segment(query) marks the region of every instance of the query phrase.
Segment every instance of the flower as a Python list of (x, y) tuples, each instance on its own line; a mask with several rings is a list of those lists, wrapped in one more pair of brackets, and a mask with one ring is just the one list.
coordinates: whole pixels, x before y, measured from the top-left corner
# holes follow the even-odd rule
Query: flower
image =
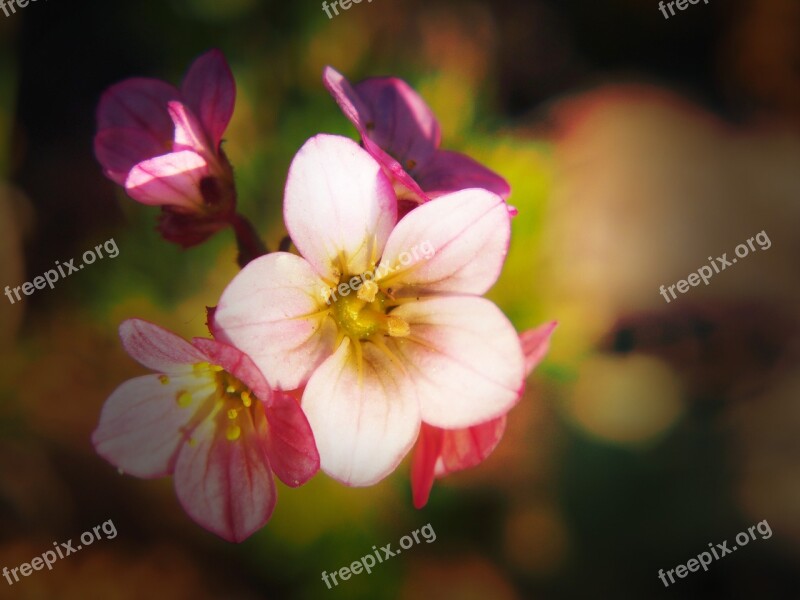
[(94, 143), (96, 157), (109, 178), (124, 187), (129, 196), (140, 203), (163, 207), (159, 229), (165, 238), (186, 247), (200, 243), (229, 223), (235, 213), (235, 190), (231, 165), (220, 147), (222, 136), (232, 117), (235, 100), (235, 81), (221, 51), (212, 50), (195, 60), (187, 72), (180, 90), (163, 81), (146, 78), (132, 78), (112, 86), (102, 95), (97, 112), (98, 130)]
[(324, 83), (346, 116), (357, 128), (365, 149), (380, 163), (392, 182), (400, 199), (423, 203), (442, 195), (469, 188), (479, 188), (491, 191), (505, 199), (510, 195), (510, 187), (502, 177), (463, 154), (439, 149), (441, 134), (439, 124), (431, 110), (420, 96), (404, 81), (393, 77), (371, 78), (354, 85), (332, 67), (326, 67), (323, 76)]
[[(411, 476), (413, 502), (416, 508), (421, 508), (427, 503), (435, 478), (441, 478), (452, 473), (478, 465), (493, 452), (505, 432), (507, 415), (502, 416), (471, 427), (453, 430), (444, 429), (423, 423), (418, 441), (413, 454)], [(526, 378), (548, 352), (550, 336), (558, 323), (552, 322), (520, 334), (520, 339), (525, 357), (525, 372)]]
[(201, 526), (229, 541), (240, 542), (264, 525), (272, 513), (276, 500), (273, 472), (288, 486), (298, 486), (310, 479), (319, 468), (319, 458), (309, 425), (297, 402), (285, 393), (273, 391), (250, 358), (235, 348), (215, 340), (195, 338), (191, 343), (149, 322), (132, 318), (120, 324), (122, 345), (131, 357), (157, 373), (129, 380), (118, 387), (106, 401), (91, 440), (98, 454), (122, 471), (143, 478), (155, 478), (173, 474), (177, 497), (187, 514)]
[[(273, 387), (288, 390), (306, 386), (301, 400), (319, 448), (322, 469), (334, 478), (353, 487), (373, 484), (392, 472), (414, 444), (422, 421), (447, 429), (466, 427), (504, 415), (518, 400), (524, 377), (523, 351), (511, 323), (493, 303), (481, 297), (495, 282), (505, 261), (510, 235), (510, 218), (503, 198), (483, 189), (471, 189), (445, 195), (412, 211), (397, 223), (397, 198), (380, 165), (352, 139), (320, 134), (306, 142), (292, 162), (285, 191), (284, 216), (287, 229), (301, 256), (278, 252), (254, 260), (236, 276), (222, 294), (211, 324), (216, 337), (247, 351)], [(410, 250), (423, 246), (433, 250), (411, 261)]]

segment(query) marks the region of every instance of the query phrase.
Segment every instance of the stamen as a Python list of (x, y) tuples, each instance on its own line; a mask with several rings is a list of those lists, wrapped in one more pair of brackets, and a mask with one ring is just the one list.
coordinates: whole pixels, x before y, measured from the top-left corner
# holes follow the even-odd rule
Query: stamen
[(238, 410), (234, 408), (230, 408), (232, 409), (229, 409), (227, 414), (229, 419), (231, 420), (235, 420), (237, 418), (238, 414)]
[(373, 281), (369, 280), (363, 282), (362, 286), (358, 290), (357, 295), (358, 299), (368, 303), (372, 303), (375, 299), (376, 295), (379, 290), (379, 286)]
[(248, 408), (252, 405), (252, 399), (251, 394), (249, 391), (245, 391), (243, 392), (242, 392), (240, 397), (241, 397), (242, 402), (245, 407)]
[(191, 394), (186, 391), (179, 391), (176, 395), (176, 400), (179, 406), (183, 408), (187, 407), (191, 404), (193, 399)]
[(237, 390), (237, 388), (233, 385), (228, 385), (226, 389), (226, 392), (229, 394), (235, 394)]
[(407, 337), (410, 333), (410, 327), (408, 323), (399, 317), (389, 315), (386, 321), (387, 331), (391, 337)]
[(163, 374), (159, 376), (159, 380), (162, 385), (168, 385), (170, 380), (169, 381), (169, 377)]
[(226, 437), (230, 441), (234, 441), (238, 440), (241, 435), (241, 429), (238, 425), (232, 424), (227, 427)]

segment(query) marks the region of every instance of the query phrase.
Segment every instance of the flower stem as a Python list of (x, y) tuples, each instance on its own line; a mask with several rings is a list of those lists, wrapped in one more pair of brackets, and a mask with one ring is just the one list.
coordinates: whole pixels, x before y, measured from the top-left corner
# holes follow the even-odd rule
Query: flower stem
[(230, 223), (234, 231), (237, 240), (238, 254), (237, 261), (240, 268), (244, 268), (249, 262), (268, 253), (268, 249), (258, 235), (255, 229), (248, 219), (236, 212), (231, 219)]

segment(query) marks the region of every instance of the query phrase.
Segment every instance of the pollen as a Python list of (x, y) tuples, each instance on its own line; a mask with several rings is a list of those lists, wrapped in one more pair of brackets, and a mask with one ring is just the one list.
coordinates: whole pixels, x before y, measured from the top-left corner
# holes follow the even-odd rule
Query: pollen
[(378, 285), (373, 281), (364, 281), (361, 287), (358, 289), (357, 296), (358, 299), (368, 303), (372, 303), (375, 299), (377, 292), (378, 294), (379, 289)]
[(238, 425), (232, 424), (227, 427), (226, 436), (229, 441), (235, 441), (239, 439), (241, 435), (241, 429)]
[(191, 394), (186, 391), (179, 391), (176, 395), (176, 400), (179, 406), (183, 408), (187, 407), (191, 404), (193, 399)]
[(230, 408), (227, 413), (228, 419), (233, 420), (237, 418), (238, 414), (238, 410), (234, 408)]
[(251, 407), (252, 403), (252, 399), (251, 394), (249, 391), (245, 391), (241, 393), (241, 400), (244, 406), (247, 408)]
[(226, 389), (226, 393), (231, 394), (235, 394), (237, 391), (237, 389), (235, 385), (228, 385)]
[(399, 317), (388, 315), (386, 325), (388, 334), (392, 337), (407, 337), (410, 333), (410, 327), (408, 323)]

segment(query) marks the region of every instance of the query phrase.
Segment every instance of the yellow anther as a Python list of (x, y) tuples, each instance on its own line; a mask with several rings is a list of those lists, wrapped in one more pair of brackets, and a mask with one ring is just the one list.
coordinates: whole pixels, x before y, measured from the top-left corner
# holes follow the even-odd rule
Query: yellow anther
[(232, 424), (227, 427), (226, 437), (230, 441), (234, 441), (238, 440), (241, 435), (241, 429), (238, 425)]
[(179, 406), (183, 408), (187, 407), (191, 404), (193, 399), (191, 394), (186, 391), (181, 391), (176, 394), (176, 399)]
[(373, 281), (369, 280), (363, 282), (357, 293), (357, 298), (365, 302), (370, 303), (374, 301), (377, 293), (379, 289), (378, 285)]
[(230, 408), (227, 413), (228, 417), (230, 420), (234, 420), (238, 417), (238, 413), (237, 409), (234, 408)]
[(249, 391), (245, 391), (241, 393), (241, 399), (244, 406), (248, 408), (252, 405), (252, 399), (251, 394)]
[(158, 378), (160, 382), (162, 385), (166, 385), (169, 384), (169, 380), (170, 381), (168, 376), (161, 374)]
[(237, 390), (237, 388), (233, 385), (228, 385), (226, 389), (226, 392), (229, 394), (235, 394)]
[(407, 337), (410, 333), (410, 327), (408, 323), (399, 317), (389, 315), (386, 322), (387, 330), (391, 337)]
[(224, 370), (223, 367), (216, 365), (210, 365), (209, 369), (215, 372), (219, 372)]

